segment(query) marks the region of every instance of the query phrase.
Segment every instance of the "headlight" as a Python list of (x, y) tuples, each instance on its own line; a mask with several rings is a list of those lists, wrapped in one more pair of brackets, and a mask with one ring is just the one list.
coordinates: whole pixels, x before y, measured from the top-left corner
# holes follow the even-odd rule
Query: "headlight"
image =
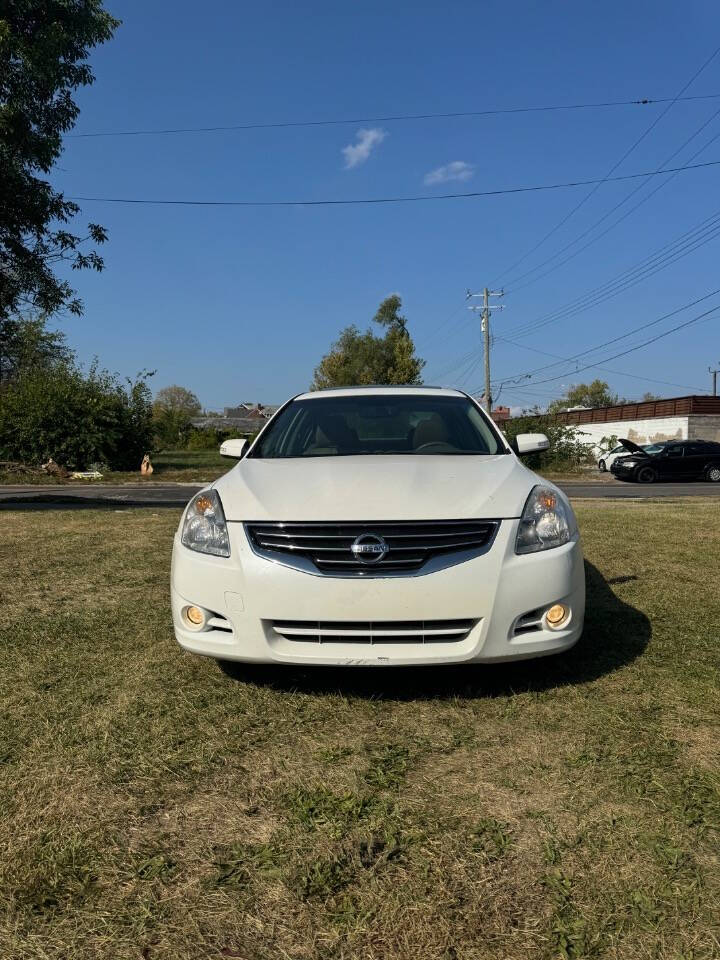
[(533, 488), (526, 502), (520, 522), (516, 542), (516, 553), (521, 554), (536, 552), (560, 546), (568, 542), (576, 530), (573, 513), (555, 491), (550, 488), (538, 485)]
[(629, 467), (633, 467), (637, 465), (637, 461), (635, 460), (630, 459), (628, 460), (622, 460), (620, 465), (623, 466)]
[(224, 557), (230, 557), (229, 536), (222, 506), (219, 496), (214, 490), (210, 489), (197, 494), (191, 501), (185, 513), (181, 541), (188, 548), (198, 552)]

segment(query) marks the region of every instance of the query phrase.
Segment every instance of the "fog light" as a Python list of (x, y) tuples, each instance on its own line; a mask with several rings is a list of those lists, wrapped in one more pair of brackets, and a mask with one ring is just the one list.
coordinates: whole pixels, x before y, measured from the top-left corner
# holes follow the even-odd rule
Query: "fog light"
[(555, 604), (546, 612), (545, 617), (548, 626), (552, 629), (559, 629), (567, 620), (570, 613), (569, 609), (562, 604)]
[(204, 611), (196, 606), (189, 606), (184, 608), (183, 613), (186, 620), (191, 627), (198, 628), (204, 626), (205, 622), (205, 615)]

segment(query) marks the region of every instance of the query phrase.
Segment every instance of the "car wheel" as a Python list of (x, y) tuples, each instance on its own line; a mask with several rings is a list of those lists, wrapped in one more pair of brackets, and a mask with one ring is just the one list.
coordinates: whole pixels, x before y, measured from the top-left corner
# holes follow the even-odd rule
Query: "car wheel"
[(712, 465), (706, 472), (706, 480), (713, 482), (720, 482), (720, 466), (716, 465)]
[(598, 463), (598, 467), (601, 472), (606, 472), (607, 470), (607, 466), (605, 461), (601, 459)]
[(657, 478), (656, 472), (653, 468), (646, 466), (638, 470), (636, 477), (638, 482), (643, 483), (653, 483)]

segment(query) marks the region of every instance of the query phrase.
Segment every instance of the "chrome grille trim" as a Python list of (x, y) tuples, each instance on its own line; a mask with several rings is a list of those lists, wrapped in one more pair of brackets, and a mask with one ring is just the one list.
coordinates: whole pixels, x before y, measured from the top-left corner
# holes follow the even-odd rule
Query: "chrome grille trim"
[(282, 620), (269, 621), (275, 635), (289, 641), (323, 644), (334, 643), (359, 643), (373, 645), (399, 643), (455, 643), (464, 640), (478, 623), (479, 619), (466, 619), (411, 621), (306, 621)]
[[(455, 520), (426, 521), (270, 522), (246, 522), (244, 526), (248, 542), (255, 553), (267, 559), (317, 575), (342, 576), (382, 577), (433, 572), (482, 554), (490, 548), (500, 526), (500, 520)], [(375, 563), (365, 562), (350, 551), (352, 543), (362, 534), (374, 534), (387, 543), (388, 553)]]

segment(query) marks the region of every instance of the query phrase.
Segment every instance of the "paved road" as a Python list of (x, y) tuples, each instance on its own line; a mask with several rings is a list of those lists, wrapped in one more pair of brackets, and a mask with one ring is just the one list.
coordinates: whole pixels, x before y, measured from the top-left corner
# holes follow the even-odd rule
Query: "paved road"
[[(18, 506), (49, 509), (76, 508), (92, 506), (137, 507), (182, 507), (202, 485), (152, 482), (154, 483), (113, 485), (101, 484), (91, 486), (39, 485), (12, 485), (0, 486), (0, 508), (10, 509)], [(608, 498), (643, 498), (701, 496), (720, 497), (720, 483), (663, 483), (644, 485), (610, 480), (606, 481), (560, 483), (561, 488), (573, 499)]]

